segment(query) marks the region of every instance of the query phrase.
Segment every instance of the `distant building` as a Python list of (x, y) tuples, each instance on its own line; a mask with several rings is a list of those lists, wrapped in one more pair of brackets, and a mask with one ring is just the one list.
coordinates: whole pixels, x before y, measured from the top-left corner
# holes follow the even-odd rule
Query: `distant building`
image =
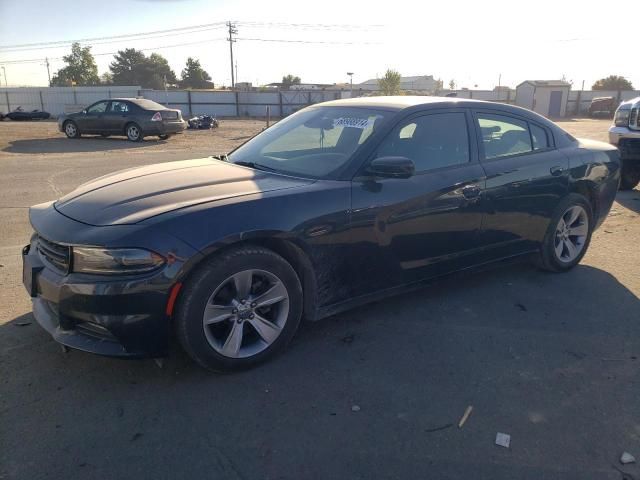
[(562, 80), (527, 80), (516, 86), (516, 95), (515, 104), (522, 107), (530, 109), (542, 115), (553, 118), (563, 117), (566, 113), (566, 107), (571, 84)]
[[(309, 83), (301, 83), (299, 84), (294, 84), (288, 85), (288, 90), (302, 90), (306, 91), (313, 90), (327, 90), (336, 88), (335, 84)], [(281, 82), (273, 82), (265, 85), (266, 88), (270, 88), (285, 89), (285, 85)]]
[(250, 82), (236, 82), (235, 84), (235, 88), (240, 91), (251, 91), (252, 89), (252, 83)]
[[(434, 79), (432, 75), (425, 75), (421, 76), (411, 76), (401, 77), (400, 85), (400, 89), (404, 90), (431, 92), (435, 91), (437, 84), (437, 80)], [(370, 79), (364, 82), (354, 85), (354, 89), (359, 89), (371, 91), (376, 91), (380, 90), (379, 85), (379, 79), (375, 78), (376, 79)]]

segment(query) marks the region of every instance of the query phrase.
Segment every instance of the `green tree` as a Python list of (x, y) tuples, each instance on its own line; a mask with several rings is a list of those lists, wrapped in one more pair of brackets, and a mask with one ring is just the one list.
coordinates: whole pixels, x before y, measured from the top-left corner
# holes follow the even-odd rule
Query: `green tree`
[(456, 88), (456, 83), (454, 79), (451, 79), (449, 82), (449, 89), (451, 90), (455, 90)]
[(630, 81), (628, 81), (625, 77), (621, 76), (613, 75), (609, 76), (596, 81), (592, 86), (592, 90), (633, 90), (633, 87)]
[(383, 95), (398, 95), (400, 91), (401, 76), (399, 72), (391, 69), (387, 69), (387, 70), (382, 78), (378, 79), (378, 84), (379, 88)]
[(182, 71), (180, 85), (184, 88), (214, 88), (214, 84), (210, 81), (211, 77), (201, 66), (199, 60), (189, 57), (186, 62), (186, 66)]
[(144, 88), (161, 89), (165, 88), (165, 77), (167, 84), (173, 85), (177, 83), (177, 79), (175, 74), (171, 69), (166, 59), (159, 54), (153, 53), (148, 57), (141, 51), (131, 48), (119, 51), (114, 57), (114, 61), (110, 65), (110, 69), (114, 85), (139, 85)]
[(99, 84), (98, 69), (91, 51), (91, 47), (82, 47), (78, 42), (73, 42), (71, 50), (71, 54), (64, 56), (63, 59), (67, 65), (55, 73), (51, 81), (51, 86), (89, 85), (95, 85)]
[(301, 81), (300, 77), (292, 75), (292, 73), (282, 77), (282, 88), (287, 90), (293, 85), (298, 85), (302, 82)]

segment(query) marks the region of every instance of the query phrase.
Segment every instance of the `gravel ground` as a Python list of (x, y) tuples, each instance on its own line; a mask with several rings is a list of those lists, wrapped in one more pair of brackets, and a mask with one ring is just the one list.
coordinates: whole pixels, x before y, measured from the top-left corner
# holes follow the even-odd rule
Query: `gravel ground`
[[(30, 302), (20, 283), (20, 248), (30, 236), (26, 207), (58, 197), (84, 181), (120, 168), (225, 152), (264, 127), (259, 121), (224, 121), (218, 131), (187, 132), (168, 141), (149, 140), (135, 145), (120, 139), (85, 138), (71, 142), (57, 132), (55, 123), (0, 123), (0, 364), (0, 479), (208, 478), (241, 479), (359, 478), (588, 479), (621, 479), (618, 467), (639, 478), (640, 466), (621, 467), (617, 460), (625, 449), (640, 459), (640, 418), (638, 414), (640, 343), (640, 253), (640, 191), (621, 192), (608, 219), (593, 238), (590, 250), (579, 267), (564, 275), (543, 274), (524, 263), (497, 267), (482, 273), (447, 278), (420, 292), (398, 297), (304, 326), (286, 354), (256, 370), (232, 376), (210, 376), (177, 351), (162, 370), (151, 361), (119, 361), (76, 352), (66, 354), (35, 324), (30, 312)], [(573, 135), (605, 140), (609, 122), (599, 119), (561, 122)], [(512, 435), (509, 450), (493, 445), (497, 431)], [(475, 406), (463, 429), (456, 425), (468, 405)]]

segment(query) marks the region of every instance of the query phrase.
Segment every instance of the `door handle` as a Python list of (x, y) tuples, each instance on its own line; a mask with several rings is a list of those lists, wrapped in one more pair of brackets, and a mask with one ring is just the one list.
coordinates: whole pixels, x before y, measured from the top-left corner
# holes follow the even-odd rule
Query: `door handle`
[(465, 198), (470, 199), (476, 199), (480, 196), (481, 192), (481, 190), (479, 186), (475, 184), (471, 184), (473, 185), (468, 185), (462, 188), (462, 193)]
[(559, 166), (554, 166), (550, 168), (550, 172), (552, 176), (557, 176), (561, 175), (564, 171), (565, 170), (563, 167)]

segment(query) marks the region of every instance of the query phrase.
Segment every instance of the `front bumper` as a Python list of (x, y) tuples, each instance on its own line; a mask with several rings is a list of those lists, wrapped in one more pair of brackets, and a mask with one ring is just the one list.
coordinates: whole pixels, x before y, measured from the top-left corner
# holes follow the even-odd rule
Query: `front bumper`
[(608, 132), (609, 138), (609, 142), (613, 145), (618, 146), (622, 140), (629, 139), (636, 140), (640, 141), (640, 130), (633, 130), (627, 127), (611, 126)]
[(103, 355), (118, 357), (154, 357), (166, 355), (168, 349), (169, 319), (165, 311), (170, 285), (164, 286), (163, 270), (144, 276), (112, 278), (107, 281), (97, 280), (90, 275), (73, 274), (62, 274), (44, 262), (36, 250), (35, 240), (23, 249), (23, 284), (32, 298), (34, 318), (57, 342), (72, 348)]

